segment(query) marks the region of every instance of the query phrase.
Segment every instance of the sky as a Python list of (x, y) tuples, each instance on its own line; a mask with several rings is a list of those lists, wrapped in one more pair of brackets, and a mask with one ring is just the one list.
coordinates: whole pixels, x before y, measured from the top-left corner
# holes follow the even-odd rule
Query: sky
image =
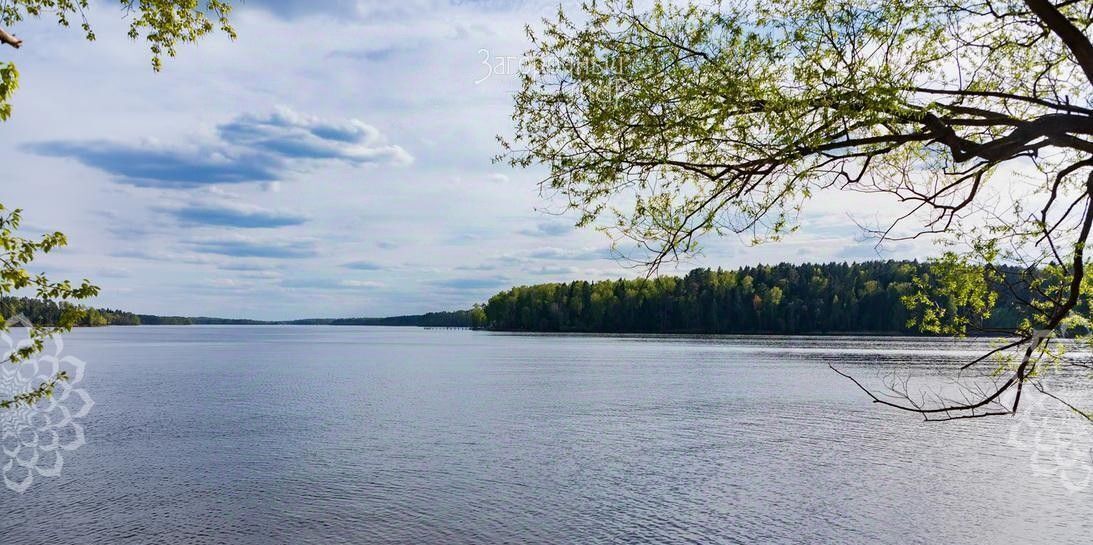
[[(89, 278), (103, 289), (93, 304), (141, 313), (263, 319), (380, 316), (465, 308), (513, 285), (640, 276), (645, 272), (612, 255), (608, 238), (591, 228), (574, 228), (574, 219), (537, 191), (543, 168), (518, 170), (494, 163), (496, 136), (512, 134), (512, 98), (526, 41), (524, 27), (558, 11), (558, 2), (507, 0), (249, 0), (233, 13), (238, 40), (215, 36), (180, 51), (154, 74), (146, 47), (125, 37), (126, 21), (112, 6), (94, 8), (87, 14), (98, 38), (94, 43), (49, 21), (23, 23), (11, 30), (25, 40), (22, 50), (0, 50), (0, 59), (15, 60), (22, 75), (12, 118), (1, 128), (0, 161), (4, 170), (0, 203), (23, 209), (27, 234), (58, 230), (67, 234), (70, 246), (36, 261), (31, 270), (60, 278)], [(931, 251), (922, 244), (897, 244), (878, 250), (854, 222), (876, 223), (895, 217), (899, 207), (865, 195), (822, 193), (807, 204), (800, 232), (779, 243), (755, 247), (736, 237), (706, 238), (704, 254), (661, 273), (678, 275), (692, 268), (913, 257)]]

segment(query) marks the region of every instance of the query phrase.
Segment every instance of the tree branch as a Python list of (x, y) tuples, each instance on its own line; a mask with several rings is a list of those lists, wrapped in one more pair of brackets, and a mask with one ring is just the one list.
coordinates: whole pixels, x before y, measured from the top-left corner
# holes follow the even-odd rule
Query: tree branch
[(5, 29), (0, 28), (0, 43), (6, 44), (11, 46), (17, 49), (20, 48), (22, 44), (22, 40), (9, 33)]
[(1054, 5), (1048, 0), (1025, 0), (1025, 2), (1036, 16), (1040, 18), (1053, 33), (1060, 38), (1073, 55), (1085, 74), (1089, 82), (1093, 83), (1093, 45), (1081, 30)]

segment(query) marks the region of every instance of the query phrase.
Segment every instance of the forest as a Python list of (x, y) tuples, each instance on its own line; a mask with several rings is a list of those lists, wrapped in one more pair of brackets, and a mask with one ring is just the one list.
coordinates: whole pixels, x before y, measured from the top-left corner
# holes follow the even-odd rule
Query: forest
[(69, 303), (23, 297), (4, 296), (0, 300), (0, 319), (8, 320), (20, 314), (35, 325), (48, 326), (57, 325), (60, 321), (63, 312), (69, 309), (77, 308), (82, 310), (82, 314), (75, 326), (140, 325), (141, 319), (136, 314), (120, 310), (76, 306)]
[[(908, 325), (909, 313), (901, 298), (913, 291), (913, 278), (930, 272), (928, 263), (893, 260), (850, 263), (758, 265), (732, 270), (694, 269), (685, 276), (592, 282), (580, 281), (516, 287), (493, 296), (484, 307), (473, 309), (478, 327), (512, 331), (676, 333), (887, 333), (914, 334), (918, 331)], [(1012, 298), (1000, 297), (989, 319), (978, 325), (986, 327), (1013, 326), (1021, 318)]]

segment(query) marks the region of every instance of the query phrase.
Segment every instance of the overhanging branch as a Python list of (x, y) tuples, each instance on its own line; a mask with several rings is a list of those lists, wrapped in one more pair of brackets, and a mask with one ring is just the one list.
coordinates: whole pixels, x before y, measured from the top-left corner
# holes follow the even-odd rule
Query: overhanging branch
[(1051, 31), (1062, 40), (1086, 75), (1087, 81), (1093, 83), (1093, 45), (1082, 31), (1053, 4), (1048, 0), (1025, 0), (1031, 11), (1044, 22)]
[(15, 48), (20, 48), (22, 44), (22, 40), (4, 30), (5, 29), (0, 28), (0, 43), (6, 44), (11, 46)]

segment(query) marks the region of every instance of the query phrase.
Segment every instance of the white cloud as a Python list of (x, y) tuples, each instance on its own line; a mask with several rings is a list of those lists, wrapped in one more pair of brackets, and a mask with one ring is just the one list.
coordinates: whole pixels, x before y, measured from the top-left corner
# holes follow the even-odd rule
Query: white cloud
[(171, 144), (147, 139), (134, 143), (98, 139), (90, 140), (50, 140), (28, 143), (23, 149), (42, 156), (68, 158), (111, 175), (117, 182), (136, 186), (185, 189), (207, 187), (211, 184), (261, 183), (265, 188), (299, 170), (333, 161), (341, 161), (355, 166), (366, 165), (406, 166), (413, 162), (413, 157), (402, 147), (390, 144), (377, 128), (355, 119), (337, 122), (299, 114), (285, 107), (278, 107), (273, 113), (266, 115), (243, 114), (216, 127), (216, 137), (195, 143)]
[(413, 162), (413, 157), (400, 146), (389, 144), (377, 128), (355, 119), (338, 122), (300, 114), (285, 106), (279, 106), (273, 113), (261, 116), (250, 114), (240, 116), (232, 121), (218, 126), (217, 131), (222, 140), (236, 146), (290, 159), (314, 160), (337, 159), (356, 164), (379, 164), (407, 165)]
[(386, 284), (377, 281), (355, 280), (341, 280), (338, 285), (350, 288), (362, 288), (377, 289), (385, 287)]

